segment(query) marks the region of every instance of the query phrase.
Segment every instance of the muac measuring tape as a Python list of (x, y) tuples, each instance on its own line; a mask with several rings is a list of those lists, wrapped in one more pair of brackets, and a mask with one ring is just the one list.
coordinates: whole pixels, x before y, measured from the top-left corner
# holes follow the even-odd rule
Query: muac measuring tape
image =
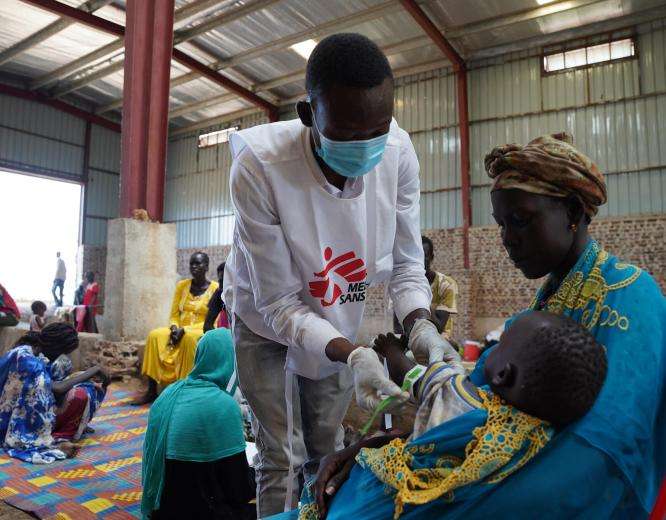
[[(377, 417), (396, 401), (396, 396), (389, 396), (381, 401), (374, 410), (372, 415), (360, 431), (361, 436), (365, 437), (369, 431)], [(413, 386), (422, 376), (428, 368), (422, 365), (417, 365), (408, 371), (404, 378), (401, 388), (403, 391), (411, 393), (411, 390)]]

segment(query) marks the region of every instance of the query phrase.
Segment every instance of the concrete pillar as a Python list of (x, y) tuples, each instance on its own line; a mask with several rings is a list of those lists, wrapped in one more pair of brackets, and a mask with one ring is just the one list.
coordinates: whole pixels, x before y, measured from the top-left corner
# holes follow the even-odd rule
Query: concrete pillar
[(163, 216), (164, 186), (168, 124), (170, 66), (173, 38), (174, 0), (128, 0), (126, 15), (125, 54), (121, 148), (122, 152), (121, 171), (120, 214), (124, 217), (131, 217), (134, 209), (145, 209), (153, 220), (161, 220)]
[(108, 221), (105, 312), (104, 327), (100, 332), (110, 341), (143, 341), (153, 328), (168, 326), (171, 301), (177, 280), (176, 251), (176, 224), (161, 224), (121, 218)]

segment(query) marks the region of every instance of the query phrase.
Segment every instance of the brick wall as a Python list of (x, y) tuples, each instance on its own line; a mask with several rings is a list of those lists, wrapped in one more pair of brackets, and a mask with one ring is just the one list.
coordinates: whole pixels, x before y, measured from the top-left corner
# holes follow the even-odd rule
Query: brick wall
[[(500, 241), (498, 230), (495, 226), (470, 228), (470, 259), (472, 268), (466, 271), (463, 264), (462, 245), (463, 239), (462, 228), (425, 230), (424, 234), (433, 240), (435, 251), (434, 268), (453, 276), (459, 284), (460, 294), (458, 304), (459, 315), (455, 318), (454, 337), (460, 340), (473, 337), (481, 338), (487, 330), (483, 329), (486, 323), (496, 323), (529, 305), (537, 289), (544, 280), (527, 280), (509, 261)], [(590, 226), (591, 235), (607, 250), (625, 261), (640, 266), (652, 274), (666, 292), (666, 214), (642, 217), (597, 219)], [(387, 326), (383, 286), (369, 288), (366, 304), (366, 318), (359, 338), (368, 338)], [(206, 248), (178, 249), (177, 254), (177, 269), (180, 276), (185, 277), (189, 275), (188, 264), (191, 254), (199, 250), (206, 252), (210, 258), (209, 278), (215, 278), (215, 267), (227, 257), (231, 246), (214, 246)], [(97, 278), (103, 285), (106, 248), (83, 246), (83, 270), (95, 270)]]
[[(462, 228), (425, 230), (424, 234), (433, 241), (435, 252), (433, 268), (454, 277), (458, 282), (460, 291), (458, 315), (454, 321), (454, 337), (459, 340), (475, 337), (480, 340), (488, 330), (487, 323), (496, 324), (529, 305), (535, 293), (544, 280), (527, 280), (509, 260), (501, 243), (498, 228), (493, 226), (471, 228), (469, 240), (471, 269), (464, 270), (462, 250)], [(666, 292), (666, 215), (597, 219), (590, 225), (590, 233), (604, 248), (624, 261), (637, 265), (649, 272)], [(366, 313), (379, 316), (383, 311), (383, 291), (370, 291)]]

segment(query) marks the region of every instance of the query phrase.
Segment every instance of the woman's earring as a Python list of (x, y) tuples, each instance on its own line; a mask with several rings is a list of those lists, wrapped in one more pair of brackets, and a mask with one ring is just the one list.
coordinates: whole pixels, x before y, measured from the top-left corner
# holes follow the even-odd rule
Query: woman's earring
[(574, 223), (573, 223), (569, 226), (572, 231), (573, 232), (575, 233), (577, 231), (578, 227), (578, 225)]

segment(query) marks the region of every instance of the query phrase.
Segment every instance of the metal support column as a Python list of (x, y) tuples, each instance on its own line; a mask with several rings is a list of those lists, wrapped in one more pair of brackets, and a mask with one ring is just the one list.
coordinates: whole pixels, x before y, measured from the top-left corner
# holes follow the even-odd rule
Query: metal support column
[(401, 4), (446, 57), (451, 61), (456, 77), (457, 101), (460, 138), (461, 177), (463, 232), (463, 255), (465, 268), (470, 268), (469, 239), (469, 228), (471, 224), (471, 192), (469, 146), (469, 124), (467, 86), (467, 70), (464, 60), (422, 9), (415, 0), (400, 0)]
[(174, 0), (128, 0), (127, 5), (125, 42), (124, 92), (125, 100), (123, 108), (121, 147), (120, 216), (131, 217), (134, 209), (146, 209), (151, 219), (162, 220), (166, 155), (166, 145), (168, 125), (168, 102), (170, 67), (170, 58), (172, 50)]
[(146, 190), (146, 209), (153, 218), (161, 221), (163, 217), (166, 167), (170, 78), (170, 68), (173, 40), (174, 0), (154, 0), (154, 21), (151, 83), (150, 108), (148, 123), (147, 169)]

